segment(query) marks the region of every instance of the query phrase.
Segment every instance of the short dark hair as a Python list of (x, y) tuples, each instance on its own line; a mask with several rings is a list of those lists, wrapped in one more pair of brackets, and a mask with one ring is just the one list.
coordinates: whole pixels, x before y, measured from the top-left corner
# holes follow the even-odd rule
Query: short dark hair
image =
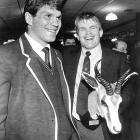
[(61, 10), (61, 3), (60, 3), (56, 0), (26, 0), (25, 2), (24, 11), (24, 15), (25, 13), (25, 12), (29, 12), (32, 16), (36, 16), (36, 14), (40, 8), (44, 6), (44, 5), (48, 5), (57, 9), (57, 10)]
[(83, 20), (87, 20), (91, 19), (96, 22), (99, 26), (99, 30), (100, 28), (102, 31), (102, 27), (101, 24), (99, 20), (95, 14), (89, 11), (85, 11), (87, 12), (83, 12), (76, 17), (75, 22), (75, 28), (77, 31), (77, 26), (79, 21)]

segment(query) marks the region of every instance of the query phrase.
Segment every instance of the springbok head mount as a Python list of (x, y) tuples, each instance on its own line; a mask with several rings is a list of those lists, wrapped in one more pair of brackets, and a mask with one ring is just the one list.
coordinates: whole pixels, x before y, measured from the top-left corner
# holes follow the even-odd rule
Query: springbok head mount
[[(114, 83), (110, 83), (108, 82), (102, 77), (97, 68), (98, 64), (102, 61), (100, 59), (96, 64), (94, 69), (95, 71), (95, 78), (90, 75), (87, 73), (83, 72), (82, 75), (82, 76), (87, 83), (88, 84), (93, 88), (95, 92), (89, 94), (88, 99), (88, 104), (94, 104), (92, 103), (96, 100), (97, 100), (98, 108), (98, 112), (97, 110), (96, 115), (105, 118), (108, 128), (111, 133), (116, 134), (120, 133), (122, 129), (122, 125), (119, 118), (119, 108), (121, 101), (122, 103), (121, 90), (122, 86), (125, 84), (132, 75), (137, 75), (137, 73), (136, 72), (130, 73), (130, 69), (129, 69)], [(95, 116), (95, 114), (93, 114), (92, 109), (89, 109), (90, 117)], [(95, 94), (97, 94), (96, 98), (95, 100)], [(94, 98), (92, 98), (93, 96)], [(92, 100), (94, 99), (94, 101)]]

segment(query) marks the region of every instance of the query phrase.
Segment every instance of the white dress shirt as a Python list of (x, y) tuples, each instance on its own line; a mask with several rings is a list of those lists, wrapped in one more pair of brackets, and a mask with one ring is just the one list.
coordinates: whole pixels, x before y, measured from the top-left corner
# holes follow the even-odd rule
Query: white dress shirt
[[(94, 77), (95, 77), (94, 68), (94, 67), (98, 60), (99, 61), (102, 57), (102, 50), (100, 44), (91, 50), (87, 50), (84, 48), (82, 48), (82, 49), (78, 65), (76, 77), (74, 92), (74, 96), (73, 105), (72, 115), (78, 120), (80, 120), (79, 116), (76, 111), (77, 102), (78, 90), (81, 78), (81, 76), (83, 65), (84, 59), (86, 55), (86, 53), (85, 55), (86, 51), (90, 51), (91, 55), (89, 56), (90, 60), (90, 75)], [(98, 67), (99, 73), (101, 70), (101, 63), (99, 63)]]
[[(41, 58), (45, 63), (45, 53), (42, 51), (44, 47), (48, 47), (49, 49), (50, 50), (50, 45), (48, 44), (45, 46), (43, 46), (35, 40), (25, 32), (25, 35), (30, 44), (32, 48)], [(51, 52), (51, 51), (49, 51), (50, 63), (52, 66)]]

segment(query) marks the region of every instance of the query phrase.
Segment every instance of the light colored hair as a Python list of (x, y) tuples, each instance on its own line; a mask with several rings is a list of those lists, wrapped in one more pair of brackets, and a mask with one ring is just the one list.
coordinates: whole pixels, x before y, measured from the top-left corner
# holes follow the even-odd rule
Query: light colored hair
[(97, 22), (97, 26), (98, 25), (100, 30), (102, 30), (102, 28), (101, 24), (99, 20), (95, 15), (94, 13), (90, 12), (84, 12), (82, 13), (76, 17), (75, 22), (75, 30), (77, 31), (79, 21), (84, 20), (88, 20), (92, 19), (96, 24)]

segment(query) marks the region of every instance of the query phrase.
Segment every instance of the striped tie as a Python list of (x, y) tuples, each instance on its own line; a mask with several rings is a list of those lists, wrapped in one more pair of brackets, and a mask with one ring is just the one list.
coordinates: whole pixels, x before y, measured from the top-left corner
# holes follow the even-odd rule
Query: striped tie
[(49, 56), (49, 48), (48, 47), (44, 47), (42, 50), (45, 54), (45, 62), (48, 67), (51, 68)]
[(87, 50), (86, 55), (84, 59), (83, 67), (82, 71), (87, 73), (90, 74), (90, 58), (88, 57), (92, 54), (88, 51)]

